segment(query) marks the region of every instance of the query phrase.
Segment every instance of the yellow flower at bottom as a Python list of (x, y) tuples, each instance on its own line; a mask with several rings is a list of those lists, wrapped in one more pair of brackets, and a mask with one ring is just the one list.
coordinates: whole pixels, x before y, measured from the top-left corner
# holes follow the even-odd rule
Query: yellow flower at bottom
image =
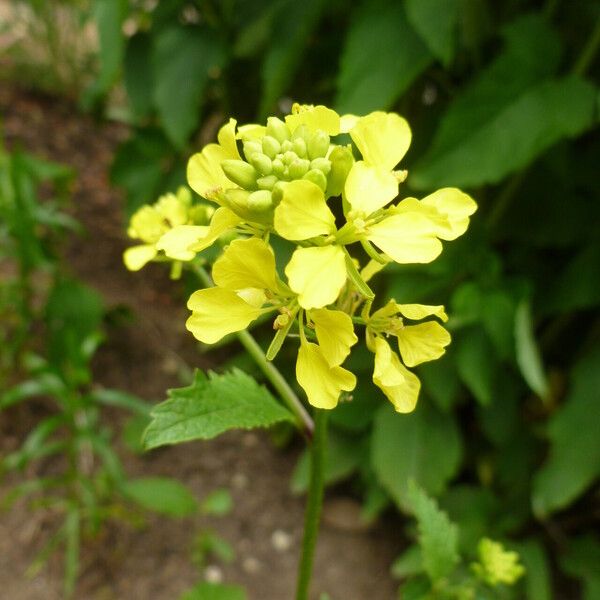
[(352, 391), (356, 385), (356, 378), (354, 374), (340, 366), (330, 367), (319, 346), (309, 342), (302, 342), (298, 354), (296, 366), (296, 377), (299, 384), (304, 390), (310, 404), (318, 408), (331, 409), (337, 405), (341, 391)]
[(392, 351), (388, 343), (382, 337), (376, 337), (374, 341), (375, 363), (373, 375), (373, 381), (384, 393), (392, 403), (397, 412), (406, 413), (413, 411), (416, 405), (420, 389), (420, 381), (416, 376), (403, 366), (397, 354)]

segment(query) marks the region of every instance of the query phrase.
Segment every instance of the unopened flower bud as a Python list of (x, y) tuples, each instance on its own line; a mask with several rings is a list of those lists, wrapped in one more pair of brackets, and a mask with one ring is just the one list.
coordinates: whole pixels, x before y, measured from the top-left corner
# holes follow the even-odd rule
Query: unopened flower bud
[(334, 148), (329, 157), (331, 168), (328, 179), (327, 196), (337, 196), (342, 194), (347, 176), (354, 162), (354, 158), (350, 147), (338, 146)]
[(325, 192), (327, 185), (327, 178), (321, 170), (315, 169), (311, 169), (302, 178), (311, 181), (321, 188)]
[(272, 161), (272, 168), (273, 172), (276, 176), (281, 177), (283, 174), (285, 166), (282, 160), (278, 158), (277, 158)]
[(277, 176), (273, 175), (270, 175), (257, 179), (257, 185), (260, 190), (272, 190), (274, 186), (278, 180)]
[(289, 150), (291, 151), (286, 151), (283, 156), (283, 162), (284, 164), (289, 166), (293, 161), (297, 159), (296, 155), (293, 151)]
[(286, 183), (279, 180), (274, 186), (272, 192), (272, 198), (274, 206), (278, 206), (281, 201), (283, 197), (283, 193)]
[(242, 213), (247, 210), (248, 198), (251, 192), (241, 189), (230, 189), (225, 192), (223, 200), (225, 205), (238, 215), (242, 210)]
[(257, 153), (262, 151), (262, 146), (259, 142), (255, 141), (247, 141), (243, 143), (243, 150), (246, 160), (250, 161), (253, 155)]
[(311, 169), (317, 169), (323, 172), (327, 176), (331, 169), (331, 163), (328, 159), (320, 157), (322, 158), (317, 158), (311, 161), (310, 166)]
[(304, 139), (306, 144), (310, 138), (310, 131), (306, 124), (300, 124), (294, 131), (292, 135), (292, 141), (299, 139)]
[(288, 166), (289, 175), (291, 179), (299, 179), (303, 177), (308, 171), (310, 166), (310, 162), (306, 159), (297, 158)]
[(267, 190), (261, 190), (253, 192), (249, 196), (247, 202), (248, 208), (253, 212), (264, 212), (270, 209), (273, 204), (271, 192)]
[(281, 146), (278, 140), (271, 136), (265, 135), (262, 140), (262, 152), (273, 160), (280, 151)]
[(290, 134), (289, 130), (287, 126), (283, 121), (276, 117), (270, 117), (267, 119), (266, 134), (273, 137), (281, 143), (290, 138)]
[(245, 189), (256, 190), (256, 181), (258, 174), (252, 165), (240, 160), (226, 159), (221, 162), (221, 167), (228, 179)]
[(287, 140), (281, 144), (281, 153), (286, 153), (293, 150), (293, 145), (291, 141)]
[(308, 142), (308, 158), (312, 160), (316, 158), (323, 157), (325, 156), (329, 148), (330, 142), (330, 137), (324, 130), (317, 130)]
[(303, 158), (306, 156), (307, 150), (307, 144), (303, 138), (298, 138), (293, 141), (292, 145), (292, 149), (298, 157)]
[(250, 162), (258, 172), (260, 175), (264, 176), (269, 175), (272, 171), (272, 163), (270, 158), (264, 154), (260, 153), (255, 153)]
[(190, 208), (189, 213), (189, 217), (191, 222), (196, 225), (207, 225), (210, 221), (215, 209), (211, 206), (204, 204), (198, 204)]

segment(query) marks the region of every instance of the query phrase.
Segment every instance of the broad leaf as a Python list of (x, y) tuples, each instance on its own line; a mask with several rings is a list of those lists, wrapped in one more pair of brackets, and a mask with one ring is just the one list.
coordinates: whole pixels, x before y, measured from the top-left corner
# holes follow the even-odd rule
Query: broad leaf
[(168, 400), (154, 407), (151, 414), (153, 419), (145, 433), (144, 442), (147, 448), (199, 439), (210, 439), (230, 429), (264, 427), (283, 421), (294, 421), (292, 414), (277, 402), (267, 390), (253, 379), (241, 371), (235, 369), (221, 376), (210, 372), (208, 377), (200, 371), (196, 371), (193, 383), (188, 387), (170, 390)]
[(458, 548), (458, 527), (450, 521), (446, 513), (440, 510), (435, 500), (431, 498), (412, 481), (408, 493), (411, 510), (418, 521), (418, 539), (421, 550), (423, 567), (433, 582), (438, 581), (450, 575), (459, 561)]
[(582, 600), (596, 600), (600, 595), (600, 575), (598, 567), (600, 563), (600, 542), (597, 537), (590, 534), (575, 539), (570, 543), (565, 556), (561, 561), (561, 565), (567, 573), (582, 580), (583, 586), (583, 591)]
[(547, 427), (551, 445), (549, 458), (535, 476), (533, 484), (533, 508), (537, 516), (543, 517), (566, 506), (589, 487), (600, 473), (600, 437), (598, 433), (598, 424), (600, 417), (600, 346), (595, 346), (575, 367), (572, 372), (572, 385), (563, 407), (554, 416)]
[(400, 507), (406, 510), (411, 506), (408, 496), (408, 481), (412, 479), (431, 494), (439, 494), (444, 488), (449, 479), (457, 473), (462, 457), (462, 444), (460, 434), (453, 416), (441, 413), (421, 400), (415, 412), (407, 415), (394, 414), (391, 407), (384, 405), (377, 412), (374, 424), (371, 451), (371, 462), (379, 480)]
[(262, 121), (271, 111), (279, 98), (286, 90), (293, 78), (297, 67), (303, 56), (303, 50), (310, 35), (317, 24), (326, 3), (322, 0), (285, 0), (281, 5), (278, 12), (275, 16), (272, 24), (271, 43), (264, 59), (261, 72), (261, 77), (263, 81), (263, 89), (259, 112)]
[(183, 147), (199, 122), (201, 103), (205, 88), (210, 76), (220, 70), (225, 61), (225, 52), (221, 42), (210, 30), (193, 27), (172, 27), (161, 32), (155, 43), (153, 60), (156, 83), (154, 90), (154, 101), (162, 123), (169, 138), (177, 148)]
[(459, 10), (459, 0), (405, 0), (406, 13), (411, 24), (425, 42), (432, 54), (447, 66), (452, 60), (456, 42), (456, 32)]
[(552, 572), (548, 557), (543, 546), (538, 540), (532, 538), (520, 543), (513, 543), (514, 548), (519, 554), (526, 571), (524, 581), (524, 585), (526, 592), (526, 598), (538, 600), (552, 600), (553, 596), (552, 591)]
[(369, 0), (355, 15), (348, 31), (338, 76), (335, 106), (338, 111), (365, 114), (374, 110), (383, 110), (389, 108), (424, 70), (432, 63), (433, 58), (422, 41), (409, 23), (401, 2), (382, 2), (378, 0)]
[(138, 119), (147, 117), (152, 109), (153, 101), (154, 75), (151, 62), (148, 58), (152, 51), (152, 37), (147, 33), (137, 33), (128, 40), (123, 63), (124, 71), (124, 82), (132, 112)]
[(187, 487), (175, 480), (161, 477), (146, 477), (125, 481), (121, 488), (124, 495), (145, 509), (173, 517), (184, 517), (194, 514), (198, 509), (198, 503)]

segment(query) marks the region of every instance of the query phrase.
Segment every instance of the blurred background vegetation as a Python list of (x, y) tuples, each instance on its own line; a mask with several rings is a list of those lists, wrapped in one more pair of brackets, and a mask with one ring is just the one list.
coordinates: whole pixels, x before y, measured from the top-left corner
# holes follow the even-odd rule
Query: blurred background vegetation
[[(600, 471), (600, 251), (598, 187), (598, 88), (599, 4), (593, 1), (461, 0), (302, 0), (168, 0), (21, 0), (0, 4), (0, 79), (77, 101), (81, 111), (128, 124), (130, 134), (113, 159), (110, 180), (125, 192), (127, 213), (184, 183), (186, 158), (215, 137), (217, 129), (230, 115), (245, 123), (287, 112), (293, 102), (330, 105), (340, 112), (398, 111), (410, 121), (414, 142), (402, 166), (410, 172), (402, 194), (421, 196), (441, 186), (458, 186), (469, 192), (480, 204), (468, 234), (450, 246), (431, 266), (393, 266), (380, 291), (402, 302), (446, 303), (454, 340), (444, 359), (418, 369), (424, 387), (416, 413), (392, 418), (392, 410), (369, 383), (368, 361), (357, 357), (349, 367), (362, 375), (353, 402), (341, 404), (334, 412), (328, 471), (330, 483), (346, 480), (363, 500), (364, 519), (373, 519), (388, 508), (415, 513), (408, 482), (415, 479), (459, 527), (458, 550), (468, 559), (475, 556), (477, 541), (486, 534), (519, 551), (528, 574), (508, 596), (542, 600), (577, 596), (590, 600), (600, 597), (597, 478)], [(397, 561), (394, 573), (417, 582), (402, 597), (418, 599), (422, 561), (414, 548)], [(299, 492), (306, 487), (306, 461), (302, 458), (291, 483)], [(0, 236), (19, 236), (20, 224), (12, 225), (4, 213)], [(45, 174), (60, 183), (69, 174), (52, 165)], [(12, 339), (24, 338), (14, 317)], [(11, 363), (3, 348), (1, 368), (8, 371)], [(32, 259), (17, 253), (25, 271)], [(9, 304), (6, 287), (0, 310)], [(73, 225), (59, 218), (59, 228)]]

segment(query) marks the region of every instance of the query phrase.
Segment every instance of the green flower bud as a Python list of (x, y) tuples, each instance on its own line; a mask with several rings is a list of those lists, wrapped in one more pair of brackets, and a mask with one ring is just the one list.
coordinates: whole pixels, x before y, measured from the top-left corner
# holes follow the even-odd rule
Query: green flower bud
[(264, 176), (269, 175), (272, 171), (272, 163), (270, 158), (264, 154), (260, 153), (255, 153), (250, 162), (258, 172), (260, 175)]
[(331, 164), (331, 170), (328, 179), (327, 196), (337, 196), (342, 194), (347, 176), (354, 162), (354, 158), (350, 146), (338, 146), (334, 148), (329, 157)]
[(280, 158), (277, 158), (272, 161), (272, 166), (273, 174), (279, 177), (283, 175), (284, 170), (285, 166), (283, 162)]
[(292, 144), (292, 149), (299, 157), (304, 158), (307, 152), (307, 144), (303, 138), (296, 138)]
[(255, 141), (248, 141), (243, 143), (243, 150), (246, 160), (250, 161), (253, 155), (257, 153), (262, 151), (262, 146), (259, 142)]
[(307, 172), (311, 166), (309, 160), (305, 159), (296, 158), (289, 166), (288, 171), (291, 179), (299, 179), (303, 177)]
[(289, 166), (292, 162), (298, 158), (296, 154), (294, 152), (290, 150), (291, 151), (286, 151), (283, 156), (283, 162), (284, 164)]
[(271, 136), (265, 135), (262, 140), (262, 152), (273, 160), (280, 151), (281, 146), (278, 140)]
[(311, 169), (302, 178), (311, 181), (321, 188), (325, 192), (327, 185), (327, 178), (321, 170), (315, 169)]
[(253, 166), (244, 161), (231, 159), (226, 159), (221, 162), (221, 167), (228, 179), (245, 189), (253, 190), (256, 189), (256, 180), (258, 175)]
[(323, 172), (327, 176), (331, 169), (331, 163), (329, 159), (323, 158), (316, 158), (310, 162), (310, 169), (317, 169)]
[(283, 197), (283, 193), (286, 183), (281, 181), (278, 181), (273, 188), (272, 192), (272, 196), (273, 202), (275, 207), (279, 205)]
[(282, 179), (286, 181), (290, 181), (289, 168), (290, 167), (286, 166), (284, 168), (283, 174), (282, 172), (281, 179)]
[(189, 210), (189, 218), (192, 223), (196, 225), (207, 225), (210, 221), (211, 218), (215, 210), (213, 207), (205, 204), (198, 204), (193, 206)]
[(261, 190), (253, 192), (249, 195), (247, 202), (248, 208), (254, 213), (261, 213), (271, 209), (273, 204), (271, 192), (267, 190)]
[(309, 143), (308, 142), (311, 136), (308, 127), (304, 124), (300, 124), (294, 131), (292, 135), (292, 141), (299, 139), (304, 139), (305, 143)]
[(308, 149), (308, 158), (312, 160), (316, 158), (323, 157), (325, 156), (329, 148), (330, 142), (330, 137), (324, 130), (317, 130), (307, 143)]
[(276, 117), (270, 117), (267, 119), (266, 134), (274, 138), (281, 143), (290, 138), (290, 132), (287, 126), (283, 121)]
[(270, 175), (257, 179), (257, 185), (260, 190), (272, 190), (274, 186), (278, 181), (278, 177), (274, 175)]
[(223, 198), (225, 205), (237, 214), (243, 217), (247, 212), (247, 203), (250, 192), (240, 189), (232, 189), (226, 191)]
[(285, 153), (290, 151), (293, 149), (293, 145), (291, 141), (287, 140), (281, 144), (281, 153)]

